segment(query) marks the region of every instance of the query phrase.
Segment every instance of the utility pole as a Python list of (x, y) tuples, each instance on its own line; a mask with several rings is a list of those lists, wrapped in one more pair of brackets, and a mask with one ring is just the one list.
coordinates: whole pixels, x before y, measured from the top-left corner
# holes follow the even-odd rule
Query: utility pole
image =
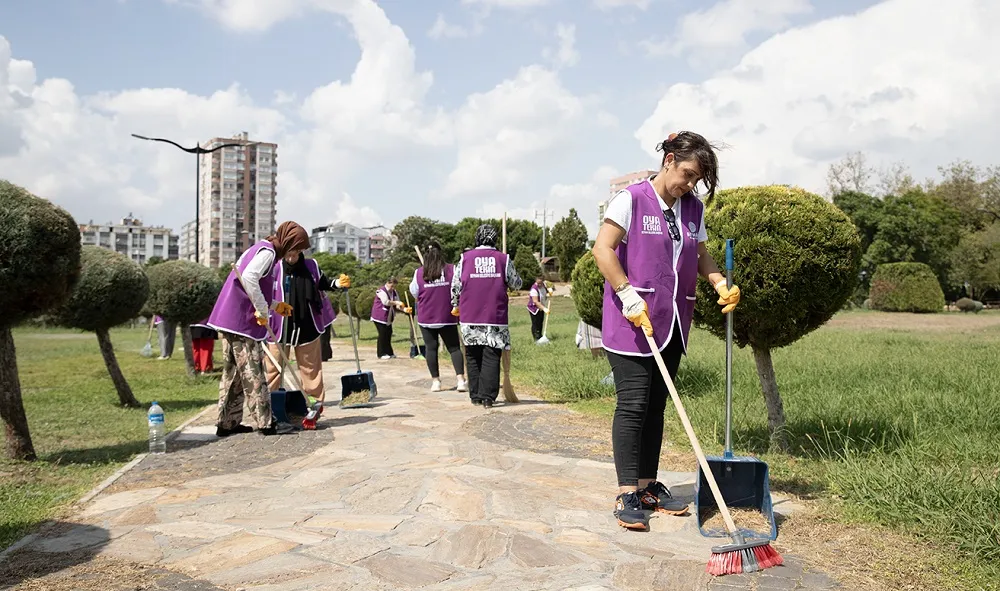
[[(543, 228), (541, 257), (543, 260), (546, 256), (546, 234), (548, 211), (546, 202), (543, 202), (543, 206), (541, 214), (542, 216), (542, 230)], [(539, 215), (537, 210), (534, 210), (534, 221), (537, 221)]]

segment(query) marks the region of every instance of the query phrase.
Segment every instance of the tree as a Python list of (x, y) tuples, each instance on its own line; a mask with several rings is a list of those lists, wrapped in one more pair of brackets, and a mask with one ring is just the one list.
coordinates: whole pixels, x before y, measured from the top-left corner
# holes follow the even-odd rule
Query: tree
[[(818, 328), (842, 308), (856, 284), (861, 261), (861, 239), (849, 217), (823, 198), (798, 188), (774, 185), (736, 188), (720, 191), (706, 211), (706, 224), (712, 231), (706, 248), (718, 262), (724, 260), (724, 239), (734, 239), (734, 282), (741, 288), (742, 297), (733, 319), (735, 345), (752, 349), (767, 409), (771, 446), (779, 450), (788, 450), (783, 405), (775, 377), (771, 351), (788, 345)], [(725, 319), (716, 303), (718, 296), (707, 281), (698, 282), (695, 321), (720, 338), (725, 337)]]
[(340, 293), (337, 298), (340, 309), (345, 312), (347, 311), (346, 297), (350, 297), (350, 308), (351, 316), (348, 320), (352, 318), (356, 321), (356, 331), (360, 331), (361, 322), (366, 321), (370, 319), (376, 291), (382, 284), (375, 285), (366, 285), (357, 287), (353, 287)]
[(149, 291), (149, 284), (146, 274), (139, 265), (122, 254), (95, 246), (83, 246), (81, 257), (82, 268), (80, 278), (70, 297), (55, 313), (56, 321), (63, 326), (95, 332), (104, 361), (117, 392), (120, 405), (124, 407), (139, 407), (140, 403), (135, 397), (117, 362), (110, 336), (109, 329), (133, 319), (145, 304)]
[(560, 266), (560, 276), (563, 281), (569, 280), (577, 262), (587, 251), (588, 232), (586, 228), (579, 218), (576, 210), (571, 208), (568, 215), (555, 224), (551, 230), (551, 241), (552, 251), (558, 258)]
[(11, 328), (20, 322), (38, 315), (62, 304), (70, 294), (80, 275), (80, 232), (75, 220), (64, 210), (16, 185), (0, 179), (0, 285), (4, 286), (0, 294), (0, 415), (5, 426), (7, 458), (30, 461), (36, 459), (21, 394), (14, 341)]
[(875, 174), (875, 170), (868, 164), (867, 158), (863, 152), (857, 151), (847, 155), (841, 160), (829, 166), (827, 177), (828, 190), (830, 195), (851, 191), (862, 193), (871, 193), (871, 182), (872, 178)]
[(515, 255), (513, 261), (515, 269), (522, 279), (523, 283), (527, 286), (534, 282), (535, 278), (541, 275), (541, 267), (534, 255), (526, 246), (523, 245), (518, 247)]
[(347, 274), (353, 279), (357, 278), (361, 264), (353, 253), (339, 254), (333, 254), (322, 252), (316, 254), (312, 257), (317, 263), (321, 271), (328, 277), (334, 280), (342, 274)]
[(571, 292), (577, 313), (585, 323), (598, 328), (602, 328), (603, 308), (603, 296), (605, 284), (605, 280), (596, 263), (596, 259), (591, 252), (587, 252), (578, 261), (572, 271), (572, 288)]
[(1000, 224), (995, 223), (978, 232), (965, 232), (951, 255), (951, 283), (964, 288), (970, 298), (978, 297), (987, 290), (1000, 288)]
[[(188, 374), (195, 375), (192, 345), (189, 325), (202, 320), (211, 313), (220, 292), (222, 284), (216, 271), (193, 262), (184, 260), (172, 260), (151, 268), (148, 272), (149, 286), (149, 308), (164, 318), (175, 322), (180, 326)], [(234, 277), (231, 281), (239, 281)]]
[(145, 265), (146, 268), (148, 268), (164, 262), (166, 261), (160, 256), (153, 256), (148, 259)]

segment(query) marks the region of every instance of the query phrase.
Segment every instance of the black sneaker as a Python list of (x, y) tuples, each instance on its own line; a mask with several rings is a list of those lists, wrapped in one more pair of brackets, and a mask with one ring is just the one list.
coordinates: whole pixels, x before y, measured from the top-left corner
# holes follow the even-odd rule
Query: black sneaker
[(277, 422), (266, 428), (260, 429), (257, 431), (262, 435), (267, 436), (288, 434), (294, 432), (294, 426), (289, 423)]
[(234, 427), (229, 429), (223, 428), (221, 426), (217, 426), (217, 430), (216, 433), (217, 437), (225, 437), (236, 434), (249, 433), (253, 431), (253, 428), (242, 424), (239, 424)]
[(483, 399), (481, 403), (484, 408), (488, 409), (493, 407), (494, 403), (493, 399), (485, 398), (487, 399)]
[(472, 398), (470, 402), (474, 405), (480, 405), (480, 407), (483, 403), (483, 400), (481, 399), (476, 398)]
[(616, 500), (616, 506), (614, 514), (618, 521), (618, 524), (627, 529), (638, 531), (649, 531), (648, 518), (642, 508), (642, 504), (636, 491), (619, 494)]
[(657, 481), (652, 481), (644, 488), (637, 492), (643, 509), (662, 512), (673, 515), (684, 515), (688, 513), (688, 504), (673, 498), (668, 489), (661, 483)]

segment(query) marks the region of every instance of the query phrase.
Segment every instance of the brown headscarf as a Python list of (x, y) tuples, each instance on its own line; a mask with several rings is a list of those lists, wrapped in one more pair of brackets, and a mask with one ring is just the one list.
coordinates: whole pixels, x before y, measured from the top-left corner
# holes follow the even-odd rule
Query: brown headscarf
[(306, 250), (310, 248), (310, 242), (308, 234), (303, 227), (294, 222), (288, 221), (279, 225), (274, 235), (267, 237), (267, 240), (275, 247), (276, 255), (278, 259), (284, 258), (285, 254), (291, 250)]

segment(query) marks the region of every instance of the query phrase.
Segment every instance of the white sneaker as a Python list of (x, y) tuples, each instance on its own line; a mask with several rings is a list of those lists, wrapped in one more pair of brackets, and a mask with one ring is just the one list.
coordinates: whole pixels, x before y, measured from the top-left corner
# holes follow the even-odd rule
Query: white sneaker
[(388, 360), (392, 358), (392, 356), (388, 355), (384, 355), (379, 359), (384, 360)]
[(456, 390), (459, 392), (467, 392), (467, 384), (466, 380), (462, 377), (457, 377), (457, 386)]
[(431, 388), (431, 392), (440, 392), (441, 390), (441, 384), (440, 380), (436, 379), (435, 378), (432, 382)]

